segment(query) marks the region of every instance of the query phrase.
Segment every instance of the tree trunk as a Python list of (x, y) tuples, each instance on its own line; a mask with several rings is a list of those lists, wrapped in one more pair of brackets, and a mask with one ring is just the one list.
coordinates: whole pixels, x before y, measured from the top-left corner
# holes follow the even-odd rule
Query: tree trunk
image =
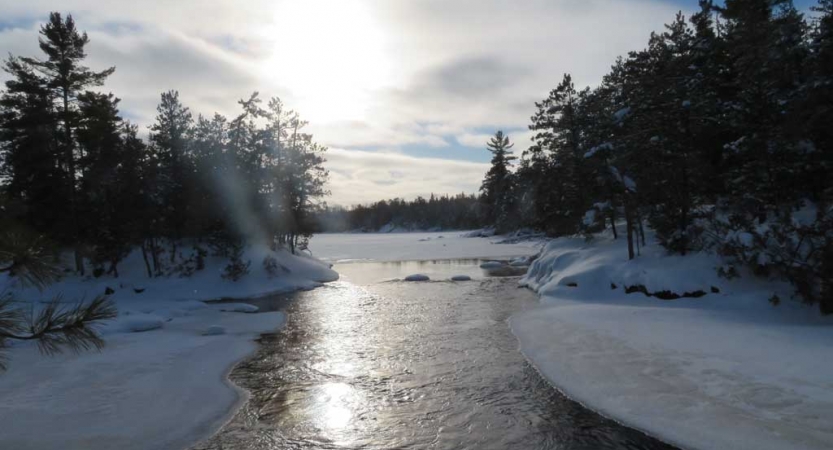
[(618, 240), (618, 233), (616, 228), (615, 219), (615, 210), (612, 210), (609, 216), (614, 240)]
[(626, 234), (627, 238), (629, 260), (633, 260), (635, 258), (634, 247), (634, 241), (633, 236), (635, 232), (633, 220), (633, 215), (627, 199), (625, 203)]
[(156, 238), (150, 238), (150, 242), (151, 256), (153, 264), (154, 274), (156, 276), (160, 276), (161, 272), (159, 260), (159, 254), (155, 239)]
[(76, 172), (72, 134), (69, 113), (69, 95), (68, 88), (63, 87), (63, 106), (65, 142), (66, 149), (65, 154), (67, 161), (67, 168), (69, 187), (69, 203), (71, 219), (71, 235), (74, 241), (74, 258), (77, 273), (83, 276), (85, 271), (79, 236), (79, 230), (77, 209)]
[(147, 273), (149, 278), (153, 278), (153, 275), (149, 261), (147, 255), (146, 245), (146, 241), (143, 241), (140, 246), (141, 247), (143, 259), (146, 267)]
[(679, 228), (682, 238), (681, 247), (681, 253), (684, 257), (687, 253), (687, 249), (689, 244), (687, 232), (688, 212), (688, 206), (684, 205), (681, 212), (681, 219), (680, 223)]
[(638, 221), (638, 229), (642, 247), (646, 246), (645, 232), (644, 231), (643, 220), (641, 216), (639, 216)]

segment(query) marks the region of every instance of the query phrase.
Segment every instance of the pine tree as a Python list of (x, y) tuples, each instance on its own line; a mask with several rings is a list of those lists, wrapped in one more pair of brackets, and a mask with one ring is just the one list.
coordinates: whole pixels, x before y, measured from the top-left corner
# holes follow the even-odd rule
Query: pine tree
[(570, 75), (565, 74), (561, 83), (542, 101), (536, 103), (537, 111), (532, 118), (531, 130), (536, 131), (533, 145), (526, 153), (522, 172), (537, 178), (532, 183), (533, 198), (537, 205), (537, 222), (541, 224), (553, 235), (571, 234), (578, 231), (590, 197), (580, 186), (589, 174), (583, 158), (582, 130), (584, 117), (580, 107), (582, 97), (588, 93), (576, 91)]
[(58, 144), (59, 122), (53, 108), (51, 91), (47, 88), (45, 80), (30, 66), (19, 58), (11, 57), (5, 62), (4, 69), (11, 77), (6, 83), (6, 89), (0, 97), (0, 147), (0, 179), (4, 179), (3, 190), (8, 197), (7, 209), (3, 213), (8, 218), (26, 224), (35, 231), (53, 236), (62, 236), (66, 230), (66, 218), (70, 216), (68, 191), (59, 188), (67, 185), (67, 174), (62, 166), (63, 154)]
[(61, 190), (65, 192), (68, 199), (69, 219), (65, 224), (68, 233), (65, 239), (75, 245), (75, 258), (76, 272), (84, 274), (83, 256), (80, 247), (80, 227), (77, 168), (78, 160), (81, 156), (76, 140), (76, 133), (79, 121), (78, 95), (84, 92), (88, 87), (99, 86), (115, 71), (114, 66), (98, 73), (81, 64), (86, 57), (85, 47), (89, 42), (87, 35), (78, 31), (70, 14), (64, 20), (60, 13), (52, 12), (47, 23), (41, 27), (40, 49), (48, 56), (46, 60), (25, 57), (19, 58), (20, 62), (40, 74), (42, 81), (50, 93), (50, 99), (55, 107), (60, 130), (55, 141), (61, 155), (61, 166), (64, 171), (66, 182)]
[(189, 153), (190, 149), (190, 135), (193, 124), (191, 113), (180, 101), (178, 92), (171, 90), (162, 94), (160, 103), (157, 107), (156, 121), (150, 128), (150, 142), (159, 168), (158, 177), (159, 215), (162, 219), (159, 235), (168, 237), (171, 243), (170, 258), (171, 264), (176, 260), (177, 244), (187, 233), (188, 220), (190, 216), (190, 203), (194, 182), (194, 172)]
[(501, 131), (497, 131), (486, 145), (488, 150), (492, 153), (491, 167), (486, 176), (481, 187), (482, 201), (486, 209), (486, 218), (488, 222), (494, 224), (498, 232), (508, 231), (514, 224), (513, 220), (514, 196), (514, 177), (510, 170), (511, 162), (515, 159), (511, 150), (514, 145), (510, 143), (509, 137)]

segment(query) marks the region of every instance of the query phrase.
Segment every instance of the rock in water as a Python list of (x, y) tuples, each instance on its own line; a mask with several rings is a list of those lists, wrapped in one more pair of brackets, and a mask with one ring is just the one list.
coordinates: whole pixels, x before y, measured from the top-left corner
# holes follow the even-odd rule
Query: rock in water
[(415, 275), (410, 275), (405, 278), (404, 280), (410, 282), (420, 282), (429, 281), (430, 279), (427, 275), (419, 274), (413, 274)]

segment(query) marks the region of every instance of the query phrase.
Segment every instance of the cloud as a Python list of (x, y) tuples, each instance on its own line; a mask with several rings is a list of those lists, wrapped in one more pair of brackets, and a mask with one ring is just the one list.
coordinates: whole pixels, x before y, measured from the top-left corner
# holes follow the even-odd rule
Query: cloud
[(466, 133), (461, 135), (456, 136), (457, 142), (464, 146), (470, 147), (481, 148), (485, 147), (486, 143), (490, 141), (490, 139), (495, 135), (487, 133), (476, 134), (470, 133)]
[[(249, 0), (241, 3), (216, 0), (144, 0), (138, 8), (136, 1), (62, 0), (62, 12), (72, 12), (80, 28), (90, 33), (89, 66), (98, 71), (114, 64), (118, 69), (104, 88), (120, 96), (125, 115), (145, 127), (153, 121), (160, 93), (175, 88), (194, 113), (234, 115), (238, 110), (237, 100), (258, 89), (264, 97), (277, 95), (311, 121), (308, 129), (322, 143), (336, 149), (377, 150), (344, 154), (347, 150), (332, 150), (333, 196), (341, 202), (367, 201), (382, 197), (476, 190), (484, 171), (480, 167), (409, 157), (400, 153), (420, 148), (442, 150), (456, 143), (482, 149), (492, 130), (502, 129), (510, 134), (518, 152), (527, 147), (530, 134), (526, 129), (536, 101), (542, 99), (569, 71), (579, 87), (597, 83), (617, 56), (646, 45), (649, 34), (671, 20), (679, 7), (665, 0), (405, 0)], [(37, 55), (37, 28), (56, 4), (49, 0), (0, 0), (4, 18), (0, 27), (0, 47), (13, 54)], [(298, 48), (325, 51), (332, 46), (339, 51), (330, 64), (318, 54), (306, 54)], [(339, 32), (327, 33), (314, 26), (324, 16)], [(450, 167), (458, 171), (447, 179), (429, 178), (433, 166), (445, 176)], [(346, 48), (354, 34), (374, 45)], [(316, 70), (309, 77), (300, 76), (291, 69), (308, 65)], [(277, 27), (295, 23), (292, 36), (284, 36)], [(390, 170), (405, 175), (391, 183)], [(362, 13), (359, 21), (340, 15)], [(421, 183), (412, 168), (425, 171)], [(315, 90), (309, 80), (325, 85)], [(305, 11), (308, 17), (290, 17)]]
[(488, 164), (429, 158), (417, 158), (393, 152), (372, 152), (331, 148), (327, 153), (327, 167), (330, 171), (330, 188), (334, 194), (328, 199), (329, 203), (345, 206), (368, 203), (382, 199), (397, 197), (410, 199), (431, 194), (440, 194), (475, 193), (479, 188), (482, 178), (488, 169)]

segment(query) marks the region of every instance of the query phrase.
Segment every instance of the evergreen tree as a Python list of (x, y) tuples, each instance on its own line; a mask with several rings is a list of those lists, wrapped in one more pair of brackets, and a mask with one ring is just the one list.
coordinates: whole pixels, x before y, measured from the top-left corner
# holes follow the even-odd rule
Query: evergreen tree
[(514, 177), (510, 170), (511, 163), (515, 158), (512, 154), (511, 148), (515, 145), (510, 143), (509, 137), (501, 131), (497, 131), (487, 144), (487, 148), (492, 154), (491, 167), (486, 176), (481, 187), (482, 201), (485, 207), (487, 221), (494, 224), (498, 231), (506, 231), (513, 226), (514, 190)]
[(191, 194), (194, 189), (194, 171), (189, 153), (190, 147), (189, 139), (193, 123), (190, 111), (179, 101), (179, 92), (171, 90), (162, 94), (160, 103), (157, 107), (156, 121), (150, 128), (150, 142), (158, 168), (156, 180), (160, 222), (159, 235), (169, 238), (171, 243), (170, 262), (173, 263), (176, 257), (177, 244), (187, 233), (188, 220), (190, 216)]
[(6, 83), (6, 89), (0, 97), (0, 164), (0, 179), (5, 180), (3, 190), (8, 197), (7, 208), (4, 214), (9, 219), (13, 218), (39, 232), (58, 237), (65, 232), (66, 219), (70, 214), (68, 192), (60, 187), (67, 186), (67, 174), (62, 165), (63, 155), (58, 144), (58, 118), (53, 107), (51, 91), (47, 88), (45, 80), (30, 66), (19, 58), (11, 57), (5, 62), (4, 69), (11, 77)]
[(48, 23), (41, 27), (40, 49), (48, 56), (45, 60), (25, 57), (19, 58), (19, 62), (39, 74), (45, 88), (49, 90), (49, 98), (54, 106), (60, 131), (55, 137), (56, 145), (61, 156), (60, 163), (65, 175), (65, 183), (62, 188), (68, 200), (69, 220), (65, 222), (66, 233), (64, 237), (64, 242), (75, 244), (75, 264), (77, 273), (84, 273), (83, 257), (80, 246), (80, 226), (78, 188), (78, 160), (82, 156), (76, 140), (76, 133), (80, 119), (79, 115), (78, 96), (89, 87), (102, 85), (105, 79), (115, 71), (114, 66), (98, 73), (81, 64), (86, 57), (85, 48), (89, 41), (87, 35), (78, 31), (70, 14), (64, 20), (59, 12), (50, 14)]

